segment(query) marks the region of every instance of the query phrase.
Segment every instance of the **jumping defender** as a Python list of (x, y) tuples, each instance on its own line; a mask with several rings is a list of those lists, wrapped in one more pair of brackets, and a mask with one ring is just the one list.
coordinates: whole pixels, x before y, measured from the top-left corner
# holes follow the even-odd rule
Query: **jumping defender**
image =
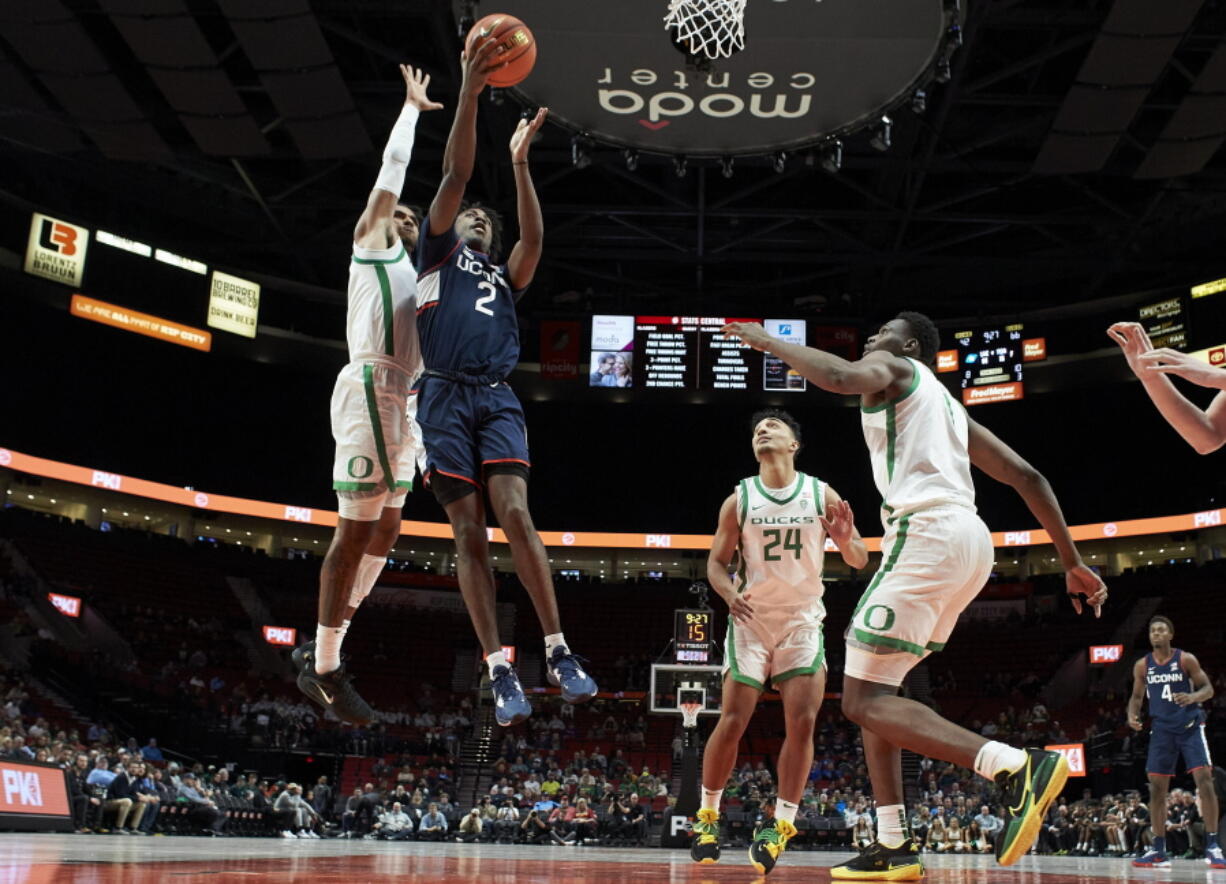
[(1150, 790), (1150, 817), (1154, 838), (1149, 850), (1132, 863), (1138, 867), (1170, 867), (1165, 850), (1166, 806), (1169, 784), (1180, 754), (1196, 785), (1206, 829), (1206, 861), (1213, 869), (1226, 869), (1226, 859), (1218, 842), (1217, 824), (1220, 818), (1213, 778), (1213, 766), (1205, 733), (1205, 713), (1201, 704), (1214, 696), (1212, 683), (1193, 654), (1171, 646), (1175, 628), (1167, 617), (1157, 616), (1150, 619), (1148, 630), (1152, 651), (1135, 662), (1133, 669), (1133, 690), (1127, 706), (1128, 724), (1135, 732), (1144, 729), (1140, 717), (1141, 704), (1147, 693), (1151, 723), (1147, 768)]
[(418, 257), (420, 296), (418, 320), (425, 369), (419, 386), (417, 418), (425, 446), (427, 484), (446, 511), (455, 536), (459, 586), (489, 669), (498, 724), (508, 727), (528, 717), (532, 711), (516, 675), (500, 648), (486, 522), (484, 493), (510, 544), (515, 570), (531, 597), (545, 634), (547, 673), (568, 703), (584, 702), (596, 694), (596, 685), (567, 647), (561, 628), (548, 558), (527, 508), (527, 485), (530, 465), (523, 409), (506, 380), (520, 358), (516, 304), (532, 280), (542, 252), (543, 220), (528, 166), (529, 146), (546, 119), (547, 108), (519, 122), (510, 142), (510, 160), (516, 184), (520, 237), (503, 265), (493, 259), (500, 250), (498, 216), (484, 207), (463, 204), (464, 190), (473, 170), (478, 96), (486, 84), (496, 40), (489, 38), (464, 59), (460, 102), (445, 149), (442, 181), (424, 222)]
[[(824, 616), (822, 572), (827, 535), (832, 539), (848, 565), (858, 570), (868, 563), (868, 553), (855, 526), (851, 508), (827, 483), (798, 471), (793, 463), (801, 447), (801, 427), (788, 413), (770, 408), (753, 416), (751, 444), (760, 466), (758, 475), (742, 480), (720, 508), (718, 527), (708, 559), (708, 582), (729, 606), (721, 716), (704, 749), (702, 804), (695, 822), (691, 856), (698, 863), (719, 861), (719, 802), (736, 759), (739, 743), (769, 678), (783, 701), (786, 735), (778, 759), (778, 790), (774, 819), (756, 833), (748, 854), (759, 874), (769, 873), (796, 832), (795, 817), (813, 759), (814, 727), (825, 692), (826, 672), (823, 627)], [(735, 585), (728, 573), (734, 554), (739, 552), (740, 564)]]
[(867, 766), (878, 803), (878, 840), (856, 859), (832, 869), (832, 878), (843, 880), (911, 880), (923, 875), (922, 863), (907, 831), (901, 771), (901, 747), (966, 767), (1001, 785), (1006, 798), (1007, 816), (996, 845), (997, 862), (1006, 866), (1015, 863), (1034, 842), (1046, 811), (1068, 777), (1068, 764), (1059, 753), (1035, 749), (1018, 749), (961, 728), (920, 703), (897, 695), (905, 675), (921, 660), (944, 647), (960, 614), (986, 583), (994, 558), (990, 532), (976, 513), (970, 464), (1014, 488), (1053, 540), (1066, 573), (1067, 590), (1078, 613), (1083, 594), (1098, 613), (1108, 591), (1096, 574), (1082, 563), (1053, 492), (1042, 475), (988, 430), (973, 422), (932, 372), (940, 336), (929, 317), (904, 311), (868, 339), (862, 359), (852, 362), (822, 351), (776, 340), (758, 324), (732, 323), (723, 333), (778, 357), (823, 390), (860, 395), (862, 423), (876, 484), (882, 496), (883, 560), (855, 610), (847, 631), (843, 713), (862, 728)]
[(400, 65), (406, 88), (405, 104), (390, 134), (377, 180), (355, 228), (348, 286), (347, 339), (350, 361), (338, 375), (331, 400), (331, 419), (336, 448), (333, 475), (339, 513), (337, 528), (321, 569), (316, 638), (293, 651), (299, 690), (347, 723), (369, 724), (375, 712), (355, 690), (340, 657), (341, 645), (357, 608), (372, 589), (400, 532), (401, 510), (414, 477), (416, 445), (408, 412), (410, 384), (422, 367), (416, 324), (417, 288), (410, 253), (417, 245), (419, 220), (415, 212), (400, 200), (419, 112), (443, 108), (425, 95), (431, 78), (416, 68)]

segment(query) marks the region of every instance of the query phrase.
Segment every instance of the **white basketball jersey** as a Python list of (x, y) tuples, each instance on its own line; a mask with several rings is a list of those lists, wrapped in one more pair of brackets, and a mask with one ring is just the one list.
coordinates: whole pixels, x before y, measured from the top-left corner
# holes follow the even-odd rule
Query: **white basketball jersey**
[(824, 592), (822, 573), (825, 551), (825, 532), (819, 519), (824, 513), (824, 483), (798, 471), (794, 484), (781, 490), (765, 487), (758, 476), (743, 479), (738, 485), (737, 494), (741, 560), (737, 583), (738, 591), (753, 593), (751, 604), (771, 608), (819, 604)]
[(956, 505), (975, 511), (974, 492), (968, 450), (968, 417), (962, 405), (955, 400), (927, 366), (909, 359), (915, 375), (908, 389), (898, 399), (870, 408), (861, 407), (862, 426), (870, 457), (875, 483), (883, 499), (883, 520), (885, 524), (911, 512), (942, 505)]
[(398, 241), (392, 247), (384, 249), (369, 249), (354, 245), (348, 284), (347, 339), (350, 361), (356, 362), (369, 360), (392, 361), (413, 377), (419, 372), (422, 364), (416, 325), (417, 292), (415, 267), (402, 243)]

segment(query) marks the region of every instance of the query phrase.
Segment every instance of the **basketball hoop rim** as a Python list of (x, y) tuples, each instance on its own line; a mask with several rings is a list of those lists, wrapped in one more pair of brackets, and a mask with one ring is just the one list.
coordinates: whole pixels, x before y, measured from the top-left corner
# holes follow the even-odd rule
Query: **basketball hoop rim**
[(699, 703), (683, 703), (677, 705), (682, 714), (683, 722), (683, 727), (696, 727), (699, 716), (703, 708), (703, 704)]

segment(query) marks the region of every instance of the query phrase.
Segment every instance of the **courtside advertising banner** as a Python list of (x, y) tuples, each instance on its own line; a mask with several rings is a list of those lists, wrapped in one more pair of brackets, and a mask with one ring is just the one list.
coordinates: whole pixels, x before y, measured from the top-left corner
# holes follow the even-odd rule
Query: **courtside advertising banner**
[(1123, 658), (1123, 644), (1090, 646), (1089, 651), (1089, 662), (1093, 665), (1099, 665), (1117, 663)]
[(1049, 751), (1056, 751), (1063, 755), (1068, 763), (1070, 777), (1086, 777), (1086, 765), (1085, 752), (1083, 743), (1063, 744), (1050, 745), (1043, 747)]
[(0, 828), (53, 831), (72, 831), (72, 821), (68, 798), (66, 772), (55, 765), (6, 761), (0, 761)]
[(79, 288), (83, 279), (89, 234), (88, 229), (39, 213), (33, 213), (24, 266), (25, 272), (56, 282)]

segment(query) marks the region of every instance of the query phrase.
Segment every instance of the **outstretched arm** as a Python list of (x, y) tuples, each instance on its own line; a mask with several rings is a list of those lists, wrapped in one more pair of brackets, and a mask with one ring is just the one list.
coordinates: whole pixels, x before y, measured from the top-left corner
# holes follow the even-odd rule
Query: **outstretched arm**
[(548, 108), (540, 108), (531, 120), (521, 119), (512, 137), (510, 145), (512, 163), (517, 191), (517, 208), (520, 237), (510, 254), (508, 265), (509, 280), (513, 291), (522, 291), (530, 284), (541, 256), (543, 244), (543, 219), (539, 203), (528, 165), (528, 154), (533, 137), (540, 129), (548, 114)]
[(1075, 610), (1080, 613), (1082, 609), (1081, 595), (1085, 596), (1094, 609), (1096, 616), (1101, 616), (1101, 606), (1107, 598), (1107, 588), (1095, 572), (1084, 564), (1072, 538), (1058, 502), (1046, 478), (1012, 449), (987, 429), (968, 418), (969, 433), (968, 450), (971, 462), (991, 477), (1014, 488), (1052, 539), (1066, 574), (1066, 587)]
[(1174, 385), (1169, 376), (1175, 374), (1201, 386), (1226, 391), (1226, 370), (1209, 365), (1194, 357), (1166, 348), (1155, 350), (1142, 326), (1137, 323), (1125, 322), (1111, 325), (1106, 333), (1122, 348), (1129, 366), (1141, 381), (1144, 389), (1164, 419), (1200, 454), (1211, 453), (1226, 444), (1226, 392), (1220, 392), (1206, 410), (1202, 410), (1186, 398)]
[(435, 235), (450, 228), (454, 222), (463, 199), (465, 188), (473, 170), (476, 141), (476, 119), (479, 94), (485, 86), (489, 75), (502, 65), (491, 65), (498, 41), (490, 36), (477, 45), (471, 54), (465, 52), (461, 57), (463, 73), (459, 102), (445, 149), (440, 187), (429, 209), (429, 228)]
[(400, 71), (405, 82), (406, 94), (404, 105), (385, 146), (382, 165), (374, 188), (369, 195), (367, 204), (354, 229), (354, 242), (361, 246), (372, 248), (385, 248), (391, 244), (388, 238), (388, 226), (400, 197), (413, 146), (415, 126), (420, 112), (441, 109), (443, 105), (428, 99), (427, 91), (431, 78), (421, 70), (407, 65), (400, 65)]
[(853, 362), (824, 351), (780, 340), (768, 334), (760, 324), (735, 322), (722, 328), (723, 336), (737, 338), (750, 347), (776, 356), (820, 388), (834, 393), (857, 394), (884, 392), (893, 385), (902, 386), (912, 379), (914, 370), (908, 361), (884, 352), (872, 352)]

